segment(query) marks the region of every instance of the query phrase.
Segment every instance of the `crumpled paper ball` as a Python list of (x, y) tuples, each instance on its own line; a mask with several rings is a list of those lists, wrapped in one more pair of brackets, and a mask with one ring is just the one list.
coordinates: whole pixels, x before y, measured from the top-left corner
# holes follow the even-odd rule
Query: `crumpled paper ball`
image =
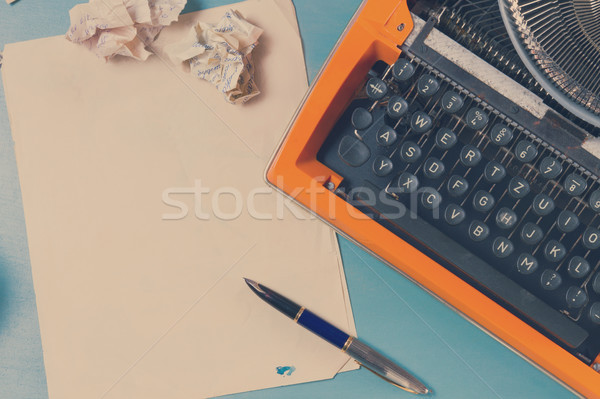
[(146, 60), (151, 53), (145, 47), (152, 43), (162, 28), (177, 20), (179, 15), (185, 6), (187, 0), (91, 0), (88, 4), (78, 4), (70, 10), (71, 25), (66, 35), (68, 40), (86, 46), (98, 56), (107, 60), (117, 55), (127, 56), (140, 60)]
[(264, 31), (260, 28), (255, 26), (243, 19), (240, 14), (229, 9), (217, 24), (211, 24), (200, 22), (189, 32), (185, 40), (165, 47), (165, 52), (174, 63), (189, 63), (190, 70), (193, 75), (210, 82), (224, 95), (227, 101), (234, 104), (243, 103), (261, 93), (254, 80), (254, 73), (255, 69), (251, 53), (258, 43), (258, 39)]

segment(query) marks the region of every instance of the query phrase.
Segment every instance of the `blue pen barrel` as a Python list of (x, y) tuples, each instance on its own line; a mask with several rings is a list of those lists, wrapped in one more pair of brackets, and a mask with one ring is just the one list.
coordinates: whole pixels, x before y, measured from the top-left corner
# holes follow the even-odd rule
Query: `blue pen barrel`
[(297, 323), (301, 325), (340, 349), (342, 349), (349, 337), (349, 335), (335, 327), (308, 310), (304, 309), (300, 317), (298, 318)]

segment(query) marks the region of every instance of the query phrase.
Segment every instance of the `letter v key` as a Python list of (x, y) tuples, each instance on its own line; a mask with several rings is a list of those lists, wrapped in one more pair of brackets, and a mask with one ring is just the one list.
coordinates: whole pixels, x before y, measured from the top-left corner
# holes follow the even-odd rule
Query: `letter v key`
[(452, 203), (447, 206), (444, 214), (444, 218), (446, 222), (450, 225), (457, 225), (465, 219), (466, 215), (464, 209), (459, 206)]

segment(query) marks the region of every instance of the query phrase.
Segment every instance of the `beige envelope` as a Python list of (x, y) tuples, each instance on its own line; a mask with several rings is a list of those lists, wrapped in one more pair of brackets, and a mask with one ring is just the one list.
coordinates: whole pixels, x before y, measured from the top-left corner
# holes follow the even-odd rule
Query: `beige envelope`
[[(299, 36), (290, 0), (252, 0), (231, 6), (252, 23), (264, 29), (255, 57), (261, 95), (243, 106), (228, 105), (210, 84), (183, 73), (181, 67), (169, 64), (161, 54), (141, 63), (127, 58), (104, 63), (87, 50), (58, 37), (6, 45), (2, 71), (21, 184), (50, 398), (197, 398), (329, 378), (347, 363), (348, 357), (264, 304), (247, 287), (241, 277), (249, 277), (272, 287), (354, 334), (355, 330), (335, 237), (331, 230), (267, 189), (261, 177), (268, 158), (306, 89), (306, 77)], [(176, 41), (197, 19), (215, 23), (225, 11), (223, 7), (182, 16), (179, 23), (165, 29), (154, 46), (159, 54), (164, 45)], [(282, 375), (280, 367), (294, 368)]]

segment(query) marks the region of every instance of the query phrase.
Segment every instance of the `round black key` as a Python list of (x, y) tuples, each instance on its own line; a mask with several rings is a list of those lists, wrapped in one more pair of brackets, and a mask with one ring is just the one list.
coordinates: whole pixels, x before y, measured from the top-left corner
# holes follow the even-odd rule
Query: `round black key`
[(378, 131), (376, 135), (376, 143), (382, 146), (388, 147), (392, 145), (396, 142), (397, 138), (397, 134), (395, 130), (391, 127), (384, 124)]
[(490, 231), (489, 227), (484, 223), (478, 220), (473, 220), (469, 227), (468, 232), (470, 239), (476, 242), (484, 241), (489, 235)]
[(595, 324), (600, 325), (600, 302), (595, 302), (590, 306), (588, 314), (589, 319)]
[(418, 111), (413, 113), (411, 118), (410, 125), (413, 132), (420, 134), (424, 133), (430, 130), (433, 124), (431, 119), (429, 115), (422, 111)]
[(537, 225), (533, 223), (529, 222), (522, 227), (520, 235), (521, 239), (525, 244), (530, 245), (535, 245), (539, 243), (543, 238), (544, 234), (542, 229)]
[(573, 212), (566, 210), (562, 210), (557, 219), (557, 226), (559, 230), (565, 233), (569, 233), (575, 230), (580, 224), (579, 219)]
[(446, 208), (444, 214), (444, 218), (446, 222), (451, 225), (457, 225), (466, 219), (466, 212), (460, 206), (453, 203), (450, 203)]
[(477, 147), (470, 145), (465, 145), (462, 149), (460, 155), (460, 159), (461, 163), (467, 167), (473, 167), (477, 165), (481, 161), (482, 157), (481, 153)]
[(588, 227), (584, 232), (582, 236), (582, 243), (587, 249), (594, 250), (600, 247), (600, 231), (597, 229), (592, 227)]
[(503, 207), (496, 213), (496, 223), (499, 228), (504, 229), (511, 229), (515, 225), (518, 220), (516, 213), (511, 209)]
[(439, 178), (443, 174), (445, 170), (445, 166), (442, 161), (434, 157), (430, 157), (424, 162), (423, 167), (423, 172), (426, 177), (431, 179), (435, 179)]
[(456, 197), (463, 195), (467, 191), (469, 187), (468, 181), (464, 177), (457, 175), (452, 175), (449, 179), (447, 184), (447, 188), (448, 192), (451, 196)]
[(554, 179), (559, 176), (562, 171), (562, 165), (554, 158), (549, 156), (542, 159), (539, 166), (540, 175), (547, 179)]
[(440, 84), (438, 80), (433, 76), (428, 74), (424, 74), (418, 79), (417, 86), (417, 90), (420, 95), (427, 98), (432, 96), (436, 94), (439, 89)]
[(355, 167), (361, 166), (363, 164), (369, 159), (370, 155), (370, 150), (364, 143), (353, 136), (344, 136), (340, 142), (338, 149), (338, 155), (342, 161), (350, 166)]
[(397, 186), (396, 192), (405, 194), (414, 192), (418, 189), (419, 185), (419, 181), (417, 177), (412, 174), (407, 172), (403, 172), (396, 180), (396, 188)]
[(411, 141), (407, 141), (403, 143), (400, 149), (400, 156), (403, 161), (408, 163), (412, 163), (417, 161), (421, 157), (422, 153), (421, 148), (415, 143)]
[(388, 104), (386, 110), (387, 114), (393, 119), (399, 119), (407, 113), (408, 109), (408, 105), (405, 99), (399, 96), (394, 96), (389, 99)]
[(430, 210), (438, 208), (441, 203), (442, 198), (440, 193), (434, 189), (430, 187), (425, 187), (423, 191), (421, 198), (421, 203), (425, 208)]
[(541, 275), (540, 282), (543, 289), (550, 291), (557, 289), (562, 283), (562, 277), (555, 271), (550, 269), (546, 269)]
[(506, 146), (511, 140), (513, 136), (512, 130), (507, 126), (503, 124), (495, 124), (490, 131), (490, 135), (491, 141), (495, 144), (499, 146)]
[(592, 286), (593, 291), (598, 294), (600, 294), (600, 272), (598, 273), (597, 273), (593, 279)]
[(555, 240), (550, 240), (546, 245), (544, 249), (544, 255), (547, 260), (551, 262), (559, 262), (564, 258), (566, 254), (566, 250), (565, 246), (561, 243)]
[(600, 190), (596, 190), (590, 195), (589, 202), (590, 208), (594, 211), (598, 213), (600, 213)]
[(555, 206), (554, 202), (547, 194), (540, 193), (535, 196), (533, 200), (533, 211), (539, 216), (544, 216), (550, 214), (554, 210)]
[(376, 157), (373, 163), (372, 168), (374, 173), (378, 176), (383, 177), (389, 175), (393, 170), (393, 164), (391, 160), (387, 157), (381, 155)]
[(443, 150), (447, 150), (453, 147), (457, 142), (457, 137), (455, 133), (451, 130), (444, 127), (439, 129), (436, 135), (435, 141), (437, 147)]
[(506, 175), (506, 171), (504, 167), (499, 163), (495, 161), (490, 161), (486, 166), (484, 172), (484, 176), (487, 181), (491, 183), (497, 183), (501, 181)]
[(500, 236), (494, 240), (492, 247), (493, 253), (496, 257), (500, 258), (504, 258), (510, 255), (514, 250), (514, 246), (512, 242), (508, 239), (504, 237)]
[(566, 192), (573, 196), (579, 196), (585, 191), (587, 187), (587, 183), (585, 179), (579, 175), (573, 173), (568, 175), (565, 179), (563, 186)]
[(526, 180), (519, 176), (516, 176), (511, 179), (509, 183), (508, 190), (510, 196), (516, 199), (520, 199), (525, 197), (530, 191), (530, 185)]
[(351, 121), (352, 125), (358, 130), (363, 130), (369, 127), (373, 123), (373, 118), (370, 112), (364, 108), (359, 107), (354, 110), (352, 114)]
[(568, 272), (571, 277), (576, 278), (582, 278), (586, 276), (589, 272), (591, 268), (589, 262), (585, 259), (579, 256), (574, 256), (569, 262), (568, 268)]
[(368, 97), (374, 100), (378, 100), (382, 98), (387, 94), (388, 88), (386, 83), (382, 80), (378, 78), (372, 77), (367, 83), (365, 89)]
[(482, 110), (478, 108), (474, 107), (474, 108), (469, 109), (465, 117), (465, 122), (467, 126), (475, 130), (480, 130), (484, 128), (487, 124), (489, 119), (487, 114)]
[(527, 275), (533, 273), (538, 268), (539, 264), (536, 258), (530, 254), (526, 253), (522, 253), (519, 257), (517, 261), (517, 270), (520, 274)]
[(409, 79), (414, 75), (415, 69), (413, 65), (406, 59), (402, 58), (397, 60), (394, 64), (392, 71), (392, 74), (395, 80), (401, 82), (405, 81)]
[(538, 153), (537, 147), (529, 141), (525, 140), (521, 140), (516, 144), (515, 148), (515, 152), (516, 158), (520, 161), (524, 163), (528, 163), (534, 160)]
[(566, 296), (567, 307), (574, 309), (578, 309), (584, 306), (588, 302), (588, 297), (584, 290), (578, 287), (572, 286), (567, 289)]
[(495, 203), (494, 197), (489, 193), (482, 190), (478, 190), (475, 194), (473, 198), (473, 205), (474, 209), (480, 212), (487, 212), (492, 209)]
[(456, 93), (452, 91), (447, 91), (442, 97), (441, 101), (441, 105), (443, 110), (448, 113), (453, 114), (457, 112), (461, 109), (464, 104), (464, 101), (462, 97)]

